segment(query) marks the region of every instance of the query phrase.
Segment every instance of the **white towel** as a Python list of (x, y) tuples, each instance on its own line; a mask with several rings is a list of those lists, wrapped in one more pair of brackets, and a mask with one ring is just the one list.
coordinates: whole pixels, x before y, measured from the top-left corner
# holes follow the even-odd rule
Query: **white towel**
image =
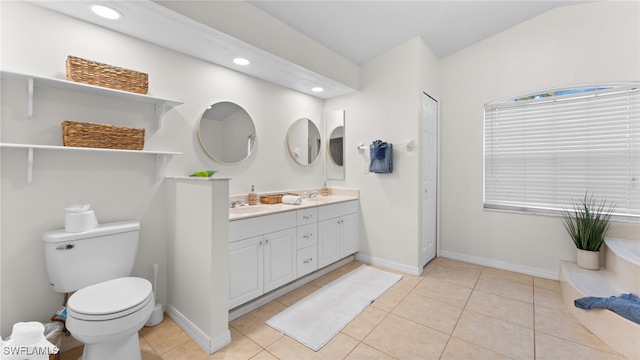
[(284, 204), (288, 204), (299, 205), (302, 203), (302, 199), (300, 196), (288, 195), (284, 195), (282, 198), (282, 203)]

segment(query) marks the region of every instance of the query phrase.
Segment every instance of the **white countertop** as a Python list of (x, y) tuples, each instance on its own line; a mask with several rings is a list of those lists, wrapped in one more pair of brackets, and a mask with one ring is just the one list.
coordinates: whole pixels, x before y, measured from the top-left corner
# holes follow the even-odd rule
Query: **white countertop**
[(281, 204), (264, 204), (260, 203), (257, 205), (245, 205), (235, 208), (229, 208), (229, 221), (233, 221), (248, 218), (273, 214), (282, 212), (291, 211), (307, 208), (327, 205), (359, 199), (357, 192), (354, 194), (338, 194), (326, 196), (327, 197), (319, 196), (313, 198), (303, 199), (301, 205)]

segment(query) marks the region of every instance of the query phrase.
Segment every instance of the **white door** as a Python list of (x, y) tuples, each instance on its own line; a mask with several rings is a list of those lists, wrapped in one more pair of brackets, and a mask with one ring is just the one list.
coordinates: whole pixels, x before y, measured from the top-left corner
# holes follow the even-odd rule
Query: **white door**
[(422, 183), (421, 187), (422, 195), (421, 224), (421, 266), (425, 265), (436, 256), (437, 222), (437, 197), (438, 141), (438, 102), (427, 94), (423, 92), (422, 101), (422, 165)]
[(332, 263), (340, 259), (340, 233), (339, 235), (340, 228), (338, 222), (339, 219), (329, 219), (318, 223), (318, 267), (320, 268)]
[(339, 221), (341, 239), (340, 240), (340, 257), (345, 257), (349, 255), (353, 254), (359, 251), (359, 244), (358, 221), (358, 214), (350, 214), (341, 217)]

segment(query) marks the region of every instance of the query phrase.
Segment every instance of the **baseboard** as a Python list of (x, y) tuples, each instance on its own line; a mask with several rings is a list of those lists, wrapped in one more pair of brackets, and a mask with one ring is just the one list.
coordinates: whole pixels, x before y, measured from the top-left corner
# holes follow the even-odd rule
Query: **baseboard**
[(218, 350), (231, 343), (231, 335), (228, 329), (217, 337), (212, 339), (189, 320), (174, 307), (170, 304), (167, 304), (167, 315), (193, 340), (208, 354), (212, 354)]
[(560, 273), (542, 269), (529, 267), (518, 264), (468, 255), (444, 250), (441, 250), (439, 256), (470, 263), (480, 265), (511, 271), (553, 280), (559, 280), (559, 274)]
[(418, 276), (422, 274), (422, 267), (416, 267), (379, 258), (371, 257), (371, 256), (358, 253), (355, 259), (364, 263), (383, 267), (389, 269), (394, 270), (408, 274)]

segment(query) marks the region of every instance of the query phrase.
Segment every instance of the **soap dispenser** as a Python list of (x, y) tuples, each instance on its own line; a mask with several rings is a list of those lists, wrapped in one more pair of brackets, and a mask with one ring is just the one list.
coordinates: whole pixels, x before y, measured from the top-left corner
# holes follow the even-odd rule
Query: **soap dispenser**
[(324, 181), (324, 184), (322, 188), (321, 189), (321, 195), (324, 196), (329, 196), (329, 188), (327, 186), (326, 181)]
[(254, 189), (254, 185), (252, 185), (251, 190), (251, 191), (248, 195), (248, 204), (251, 205), (257, 205), (258, 201), (258, 196)]

